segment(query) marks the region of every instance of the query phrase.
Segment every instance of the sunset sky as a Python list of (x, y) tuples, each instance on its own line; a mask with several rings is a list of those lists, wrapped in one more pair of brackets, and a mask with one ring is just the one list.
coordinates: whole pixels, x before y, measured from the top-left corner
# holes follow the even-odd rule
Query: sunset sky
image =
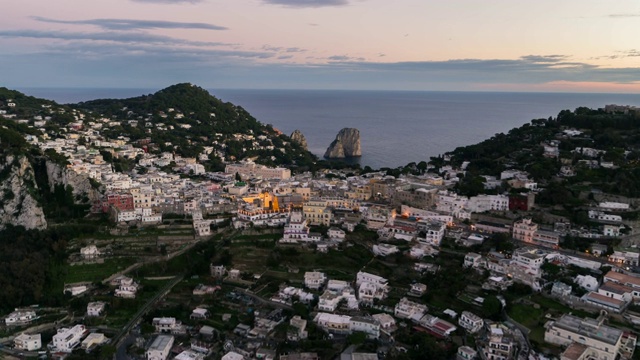
[(640, 93), (640, 1), (546, 0), (527, 1), (511, 0), (110, 0), (20, 0), (4, 5), (0, 15), (0, 85), (12, 88), (26, 87), (157, 88), (180, 82), (191, 82), (207, 88), (426, 90), (609, 92)]

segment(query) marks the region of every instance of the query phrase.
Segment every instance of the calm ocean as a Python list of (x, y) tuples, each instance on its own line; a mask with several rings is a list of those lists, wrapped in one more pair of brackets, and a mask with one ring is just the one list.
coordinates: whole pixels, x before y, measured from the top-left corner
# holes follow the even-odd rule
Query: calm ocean
[[(563, 109), (574, 109), (581, 106), (599, 108), (607, 104), (640, 105), (640, 95), (616, 94), (536, 93), (360, 91), (299, 90), (209, 90), (211, 94), (223, 100), (242, 106), (261, 122), (272, 125), (287, 134), (299, 129), (306, 137), (310, 151), (321, 157), (341, 127), (354, 127), (360, 130), (363, 155), (359, 162), (363, 166), (368, 165), (374, 168), (401, 166), (413, 161), (418, 162), (465, 145), (473, 144), (526, 123), (532, 119), (554, 117)], [(35, 89), (19, 89), (29, 95), (54, 100), (61, 103), (71, 103), (100, 98), (123, 98), (153, 93), (151, 89)]]

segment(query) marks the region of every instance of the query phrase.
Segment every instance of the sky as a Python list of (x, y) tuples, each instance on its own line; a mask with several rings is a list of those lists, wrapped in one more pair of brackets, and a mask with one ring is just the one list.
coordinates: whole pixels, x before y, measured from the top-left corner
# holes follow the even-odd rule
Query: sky
[(531, 91), (640, 93), (640, 2), (636, 0), (597, 1), (587, 0), (198, 0), (19, 0), (0, 13), (0, 86), (12, 88), (39, 87), (118, 88), (160, 88), (180, 82), (190, 82), (206, 88), (282, 89), (440, 90), (451, 91)]

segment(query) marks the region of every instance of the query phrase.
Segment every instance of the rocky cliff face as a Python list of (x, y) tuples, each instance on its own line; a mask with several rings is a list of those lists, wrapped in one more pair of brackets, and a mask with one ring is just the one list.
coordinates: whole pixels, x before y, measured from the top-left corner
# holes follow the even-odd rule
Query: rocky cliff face
[(46, 160), (46, 169), (49, 187), (49, 191), (53, 192), (56, 185), (71, 186), (73, 195), (76, 203), (87, 203), (86, 198), (90, 201), (101, 199), (98, 191), (92, 187), (91, 183), (88, 176), (83, 174), (79, 174), (65, 167), (50, 160)]
[(324, 155), (324, 157), (329, 159), (336, 158), (355, 157), (359, 157), (362, 155), (361, 150), (360, 134), (358, 129), (352, 128), (343, 128), (337, 135), (335, 140), (330, 145)]
[(300, 130), (296, 129), (291, 135), (290, 137), (292, 141), (293, 142), (298, 143), (304, 150), (308, 150), (307, 142), (306, 139)]
[(38, 188), (35, 180), (33, 167), (25, 156), (19, 155), (8, 155), (0, 164), (0, 200), (0, 230), (5, 228), (9, 224), (16, 226), (22, 226), (28, 229), (47, 229), (47, 224), (43, 210), (36, 197), (38, 196)]

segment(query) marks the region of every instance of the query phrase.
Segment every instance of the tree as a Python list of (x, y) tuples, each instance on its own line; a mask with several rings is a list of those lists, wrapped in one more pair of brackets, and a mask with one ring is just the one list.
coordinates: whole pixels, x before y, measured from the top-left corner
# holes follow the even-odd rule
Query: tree
[(485, 298), (482, 304), (482, 311), (483, 317), (488, 318), (492, 320), (497, 321), (501, 319), (502, 304), (496, 296), (492, 295)]
[(242, 181), (241, 175), (237, 172), (235, 174), (235, 180), (238, 181)]

